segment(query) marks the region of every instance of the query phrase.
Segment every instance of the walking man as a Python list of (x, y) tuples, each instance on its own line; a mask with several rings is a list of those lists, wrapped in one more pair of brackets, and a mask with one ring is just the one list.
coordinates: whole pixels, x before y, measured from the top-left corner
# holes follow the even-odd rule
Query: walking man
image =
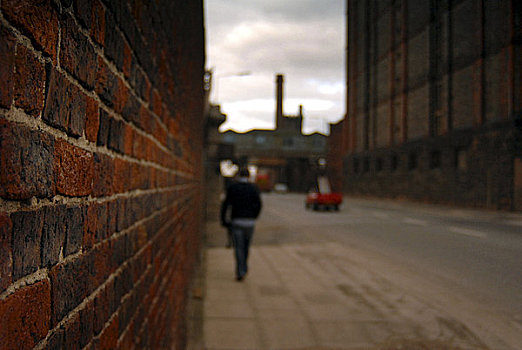
[[(232, 236), (235, 251), (236, 267), (236, 277), (238, 281), (242, 281), (248, 270), (247, 264), (249, 248), (254, 230), (255, 220), (258, 216), (261, 210), (262, 205), (258, 188), (253, 184), (248, 182), (249, 174), (248, 169), (244, 168), (239, 170), (239, 178), (237, 182), (229, 186), (226, 193), (226, 197), (221, 208), (221, 222), (223, 226), (228, 228)], [(231, 208), (230, 213), (230, 219), (228, 219), (229, 206)]]

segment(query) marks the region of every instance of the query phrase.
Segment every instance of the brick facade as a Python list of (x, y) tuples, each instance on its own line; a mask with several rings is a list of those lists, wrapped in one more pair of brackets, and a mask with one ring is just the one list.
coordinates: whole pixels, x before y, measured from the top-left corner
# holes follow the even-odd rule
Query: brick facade
[(342, 150), (338, 154), (332, 153), (333, 177), (342, 177), (344, 191), (352, 194), (391, 197), (402, 197), (431, 202), (493, 208), (522, 210), (520, 179), (522, 175), (519, 165), (522, 156), (520, 141), (522, 137), (520, 76), (521, 12), (520, 2), (511, 0), (493, 1), (469, 0), (439, 1), (421, 0), (376, 1), (347, 0), (347, 82), (346, 117), (344, 122), (333, 127), (332, 147)]
[(202, 191), (204, 31), (202, 1), (162, 1), (2, 0), (0, 4), (0, 213), (0, 349), (78, 349), (183, 348), (185, 340), (185, 308), (187, 292), (200, 243)]

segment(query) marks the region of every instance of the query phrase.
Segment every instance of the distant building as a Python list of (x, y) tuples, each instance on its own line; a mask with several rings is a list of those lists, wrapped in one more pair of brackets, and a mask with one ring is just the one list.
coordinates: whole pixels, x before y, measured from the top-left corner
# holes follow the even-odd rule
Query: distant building
[(302, 134), (303, 109), (301, 105), (296, 116), (287, 116), (283, 114), (283, 75), (277, 75), (276, 84), (276, 130), (255, 130), (245, 133), (230, 131), (223, 133), (222, 144), (233, 146), (233, 159), (238, 163), (258, 165), (260, 172), (265, 172), (269, 174), (273, 183), (283, 183), (287, 185), (290, 191), (302, 192), (306, 191), (317, 175), (317, 167), (318, 161), (326, 156), (326, 136), (318, 133), (307, 135)]
[(424, 0), (369, 1), (362, 0), (347, 0), (346, 118), (332, 128), (329, 144), (330, 174), (334, 184), (350, 194), (390, 197), (403, 197), (422, 201), (494, 208), (522, 210), (521, 76), (521, 2), (516, 0), (483, 1), (479, 0), (432, 1)]

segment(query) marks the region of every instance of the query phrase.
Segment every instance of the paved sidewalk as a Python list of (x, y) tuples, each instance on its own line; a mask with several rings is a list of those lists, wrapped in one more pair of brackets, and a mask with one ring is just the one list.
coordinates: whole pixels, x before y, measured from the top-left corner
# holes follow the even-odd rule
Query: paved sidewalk
[[(204, 301), (204, 341), (206, 350), (233, 349), (426, 349), (435, 347), (407, 347), (393, 346), (397, 339), (423, 339), (451, 339), (451, 343), (430, 343), (438, 349), (453, 349), (453, 342), (465, 349), (479, 348), (472, 336), (467, 334), (456, 334), (463, 331), (437, 324), (442, 318), (435, 312), (373, 273), (364, 269), (364, 262), (345, 260), (352, 253), (348, 247), (326, 242), (317, 244), (297, 244), (278, 246), (252, 246), (251, 251), (249, 273), (243, 282), (235, 282), (232, 250), (224, 248), (208, 248), (206, 259), (206, 293)], [(402, 306), (400, 311), (390, 300), (394, 300)]]

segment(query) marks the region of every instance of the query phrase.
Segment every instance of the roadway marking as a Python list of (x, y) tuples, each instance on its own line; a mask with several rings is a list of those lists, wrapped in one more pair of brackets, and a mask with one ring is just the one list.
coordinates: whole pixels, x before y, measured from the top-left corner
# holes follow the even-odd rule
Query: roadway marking
[(454, 233), (465, 235), (480, 238), (486, 238), (487, 236), (487, 234), (483, 232), (475, 230), (457, 227), (449, 227), (448, 230)]
[(404, 223), (411, 224), (415, 225), (426, 226), (428, 225), (426, 221), (421, 220), (412, 218), (406, 218), (401, 221)]

